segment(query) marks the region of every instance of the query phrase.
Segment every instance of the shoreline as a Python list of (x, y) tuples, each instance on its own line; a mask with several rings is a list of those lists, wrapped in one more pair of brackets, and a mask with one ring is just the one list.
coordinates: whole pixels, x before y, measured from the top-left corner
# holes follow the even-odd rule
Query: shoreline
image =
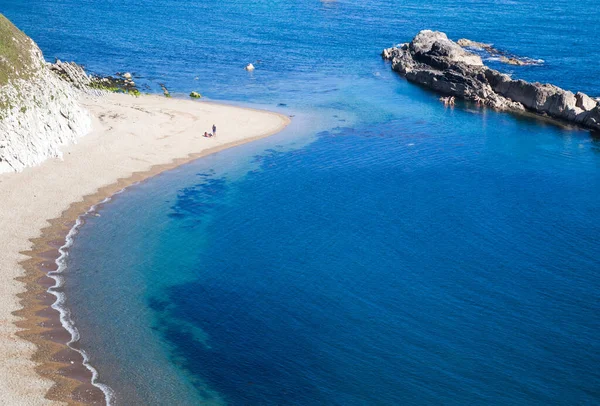
[[(117, 176), (109, 183), (95, 178), (97, 185), (94, 191), (71, 198), (64, 197), (62, 202), (53, 202), (53, 206), (65, 204), (57, 215), (46, 215), (40, 211), (34, 213), (39, 223), (42, 216), (45, 225), (37, 229), (36, 235), (26, 239), (28, 249), (21, 249), (13, 256), (20, 257), (14, 270), (18, 272), (11, 287), (18, 299), (10, 297), (7, 301), (15, 301), (18, 307), (11, 310), (14, 333), (20, 339), (0, 340), (0, 347), (5, 351), (8, 345), (23, 347), (18, 349), (20, 367), (16, 372), (8, 365), (0, 370), (0, 376), (10, 373), (12, 384), (9, 392), (3, 391), (2, 400), (22, 401), (24, 397), (36, 404), (51, 404), (57, 402), (73, 404), (104, 404), (110, 390), (93, 384), (94, 376), (93, 368), (85, 365), (85, 357), (77, 348), (77, 330), (68, 332), (68, 309), (61, 307), (61, 261), (78, 227), (85, 222), (85, 216), (126, 188), (166, 171), (219, 151), (273, 135), (287, 126), (291, 120), (281, 114), (214, 103), (165, 98), (158, 96), (142, 96), (138, 98), (125, 95), (107, 95), (94, 100), (86, 99), (85, 106), (93, 106), (95, 142), (100, 137), (112, 137), (118, 145), (125, 136), (145, 137), (155, 142), (143, 143), (142, 151), (138, 154), (139, 139), (130, 152), (138, 170), (134, 170), (117, 159), (111, 171), (125, 176)], [(213, 117), (192, 117), (195, 110), (213, 111), (226, 116), (228, 127), (236, 127), (234, 136), (221, 136), (222, 131), (217, 133), (219, 138), (205, 139), (195, 129), (198, 120), (214, 119), (219, 127), (226, 127)], [(0, 176), (0, 190), (18, 179), (42, 172), (52, 175), (50, 166), (68, 166), (68, 163), (53, 160), (19, 174), (10, 174), (11, 182)], [(163, 140), (174, 135), (185, 141), (205, 146), (192, 152), (181, 146), (162, 154), (155, 153)], [(97, 160), (106, 158), (105, 151), (91, 151), (83, 145), (91, 134), (80, 139), (80, 144), (65, 147), (65, 161), (71, 160), (72, 152), (78, 152), (77, 158), (83, 166), (88, 157), (80, 155), (87, 149)], [(132, 117), (116, 113), (103, 121), (102, 113), (113, 113), (115, 105), (139, 111), (145, 125), (126, 126)], [(157, 115), (167, 120), (157, 124), (169, 124), (169, 130), (163, 130), (152, 121)], [(60, 191), (66, 187), (61, 177), (51, 176)], [(134, 131), (126, 134), (113, 129), (124, 123), (126, 128)], [(188, 124), (192, 123), (193, 130), (174, 120), (178, 116)], [(6, 359), (15, 357), (15, 352), (3, 351)], [(86, 178), (69, 180), (85, 185)], [(101, 139), (100, 146), (110, 149), (116, 145), (106, 145)], [(106, 162), (100, 162), (100, 167), (106, 166)], [(5, 302), (0, 308), (7, 307)], [(96, 147), (93, 142), (86, 142)]]

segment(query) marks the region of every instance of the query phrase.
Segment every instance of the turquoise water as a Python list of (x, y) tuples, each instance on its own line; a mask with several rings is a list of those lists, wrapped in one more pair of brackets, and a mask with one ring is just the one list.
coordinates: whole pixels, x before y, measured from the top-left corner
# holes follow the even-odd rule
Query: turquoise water
[[(20, 2), (0, 0), (0, 9), (38, 42), (47, 56), (78, 60), (96, 72), (134, 71), (152, 92), (163, 82), (177, 94), (197, 90), (210, 98), (266, 107), (297, 116), (290, 128), (273, 137), (216, 154), (131, 187), (86, 219), (70, 251), (65, 292), (86, 349), (102, 380), (116, 391), (116, 404), (383, 404), (600, 404), (600, 260), (600, 216), (597, 209), (600, 184), (600, 141), (588, 132), (564, 129), (538, 121), (461, 106), (446, 110), (433, 94), (404, 82), (377, 56), (382, 48), (408, 40), (421, 28), (444, 29), (452, 38), (469, 37), (521, 55), (546, 61), (541, 67), (499, 67), (524, 79), (546, 81), (599, 96), (599, 14), (594, 2), (526, 1), (400, 3), (344, 1), (246, 2), (141, 1), (132, 3), (55, 0)], [(242, 71), (245, 63), (261, 60), (253, 74)]]

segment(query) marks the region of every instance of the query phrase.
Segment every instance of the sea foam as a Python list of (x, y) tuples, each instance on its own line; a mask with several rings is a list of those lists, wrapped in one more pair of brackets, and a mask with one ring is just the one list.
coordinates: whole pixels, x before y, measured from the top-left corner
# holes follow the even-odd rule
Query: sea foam
[[(73, 226), (66, 235), (64, 244), (59, 249), (60, 256), (55, 261), (57, 269), (46, 274), (55, 281), (54, 286), (50, 287), (47, 291), (55, 296), (57, 300), (50, 306), (59, 312), (61, 324), (69, 333), (71, 337), (70, 341), (66, 344), (68, 347), (81, 354), (83, 358), (83, 364), (92, 374), (91, 384), (99, 389), (103, 392), (107, 406), (111, 406), (114, 404), (115, 394), (114, 390), (106, 384), (99, 382), (99, 372), (91, 365), (89, 357), (85, 350), (77, 348), (73, 345), (78, 342), (81, 336), (72, 318), (70, 309), (66, 307), (66, 297), (64, 293), (56, 290), (64, 286), (65, 278), (63, 274), (67, 267), (67, 258), (69, 254), (69, 249), (73, 244), (75, 236), (84, 222), (83, 218), (88, 215), (94, 214), (99, 206), (112, 200), (112, 197), (107, 197), (100, 202), (92, 206), (84, 213), (77, 218)], [(114, 194), (121, 194), (125, 189), (122, 189)]]

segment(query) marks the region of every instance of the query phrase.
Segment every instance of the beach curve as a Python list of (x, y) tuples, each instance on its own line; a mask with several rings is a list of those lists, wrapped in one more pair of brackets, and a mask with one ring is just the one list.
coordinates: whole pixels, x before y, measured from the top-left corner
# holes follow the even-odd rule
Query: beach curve
[[(94, 130), (76, 144), (64, 147), (64, 160), (51, 160), (22, 172), (0, 176), (0, 191), (3, 197), (0, 201), (0, 239), (4, 247), (0, 263), (5, 281), (1, 286), (0, 321), (4, 327), (0, 342), (3, 361), (0, 370), (0, 403), (37, 405), (67, 402), (72, 404), (97, 402), (107, 394), (96, 385), (91, 385), (93, 370), (83, 365), (81, 354), (65, 347), (73, 338), (60, 321), (55, 303), (60, 295), (60, 287), (56, 275), (68, 241), (67, 236), (76, 229), (80, 216), (107, 198), (133, 184), (208, 154), (277, 133), (290, 122), (289, 118), (277, 113), (212, 103), (148, 96), (134, 97), (117, 93), (99, 97), (86, 97), (82, 104), (93, 113)], [(205, 138), (200, 135), (210, 130), (213, 124), (218, 125), (217, 137)]]

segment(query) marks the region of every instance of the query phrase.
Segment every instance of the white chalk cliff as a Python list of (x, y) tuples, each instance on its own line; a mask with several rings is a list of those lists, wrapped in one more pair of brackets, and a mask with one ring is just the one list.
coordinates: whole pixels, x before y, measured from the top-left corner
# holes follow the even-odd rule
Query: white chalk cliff
[(61, 157), (60, 147), (68, 143), (75, 142), (77, 138), (88, 133), (91, 128), (91, 116), (79, 103), (79, 99), (83, 94), (50, 70), (38, 46), (28, 37), (14, 26), (10, 21), (0, 14), (0, 173), (20, 171), (26, 167), (36, 165), (49, 158)]

